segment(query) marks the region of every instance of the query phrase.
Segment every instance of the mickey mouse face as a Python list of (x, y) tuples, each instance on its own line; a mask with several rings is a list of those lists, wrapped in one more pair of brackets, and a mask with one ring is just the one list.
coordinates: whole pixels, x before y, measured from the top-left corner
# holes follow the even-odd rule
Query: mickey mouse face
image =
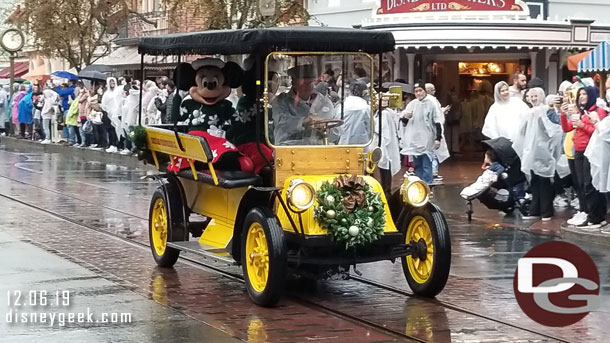
[(212, 105), (227, 97), (230, 93), (231, 90), (229, 86), (225, 85), (225, 77), (222, 70), (219, 68), (211, 66), (208, 66), (201, 68), (197, 71), (196, 78), (197, 87), (194, 91), (199, 97), (203, 99), (203, 103), (207, 105)]

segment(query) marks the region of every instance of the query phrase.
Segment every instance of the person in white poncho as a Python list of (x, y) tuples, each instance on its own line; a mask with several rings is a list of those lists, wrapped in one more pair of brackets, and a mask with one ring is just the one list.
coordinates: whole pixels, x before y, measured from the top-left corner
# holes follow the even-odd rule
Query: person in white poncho
[(122, 87), (119, 87), (117, 81), (114, 77), (108, 77), (106, 84), (107, 88), (102, 97), (101, 105), (103, 110), (107, 113), (108, 118), (110, 121), (110, 125), (106, 125), (106, 129), (108, 133), (109, 143), (109, 148), (105, 151), (114, 153), (118, 152), (118, 138), (121, 134), (121, 111), (124, 99)]
[(344, 121), (342, 125), (338, 127), (339, 136), (338, 141), (338, 145), (347, 145), (366, 144), (370, 139), (371, 132), (370, 123), (370, 105), (364, 98), (364, 93), (367, 89), (366, 83), (359, 81), (354, 81), (350, 86), (350, 96), (347, 97), (344, 102), (338, 105), (335, 114), (335, 118)]
[(440, 147), (442, 138), (441, 119), (440, 109), (432, 98), (427, 96), (424, 82), (418, 81), (414, 86), (414, 90), (416, 99), (410, 102), (402, 113), (402, 117), (408, 121), (404, 132), (404, 136), (401, 142), (401, 155), (413, 156), (414, 168), (415, 174), (425, 182), (429, 184), (433, 183), (432, 160), (434, 156), (434, 151)]
[[(379, 111), (375, 114), (374, 121), (374, 137), (370, 148), (380, 147), (382, 151), (382, 157), (378, 164), (382, 187), (388, 200), (391, 197), (392, 177), (400, 172), (401, 168), (401, 162), (399, 153), (397, 119), (400, 114), (386, 107), (382, 112), (381, 118), (382, 122), (382, 131), (380, 136), (379, 129)], [(381, 137), (381, 145), (378, 144)]]
[(591, 123), (595, 125), (595, 130), (587, 147), (585, 153), (585, 155), (589, 160), (591, 167), (592, 184), (595, 189), (602, 193), (610, 192), (610, 116), (607, 116), (601, 121), (598, 114), (595, 110), (588, 113)]
[(532, 197), (529, 214), (525, 219), (534, 219), (542, 216), (543, 221), (550, 220), (554, 213), (553, 203), (554, 197), (554, 192), (552, 181), (555, 175), (557, 161), (561, 154), (561, 147), (562, 131), (560, 126), (551, 122), (547, 116), (548, 106), (546, 102), (544, 91), (540, 88), (532, 88), (529, 93), (531, 102), (533, 106), (528, 115), (525, 131), (521, 161), (522, 166), (521, 170), (529, 180)]
[(527, 119), (526, 114), (530, 108), (519, 98), (510, 96), (509, 87), (506, 82), (502, 81), (495, 84), (494, 94), (495, 102), (490, 108), (488, 113), (482, 130), (482, 134), (490, 139), (494, 139), (500, 137), (505, 137), (513, 142), (513, 148), (521, 158), (521, 152), (520, 143), (523, 139), (523, 128)]

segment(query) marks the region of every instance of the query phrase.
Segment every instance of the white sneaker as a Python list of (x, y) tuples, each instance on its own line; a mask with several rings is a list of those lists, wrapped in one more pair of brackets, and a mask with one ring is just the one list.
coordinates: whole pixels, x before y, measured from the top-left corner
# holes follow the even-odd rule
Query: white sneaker
[(559, 208), (565, 208), (569, 206), (568, 200), (565, 198), (561, 196), (556, 196), (553, 202), (553, 206)]
[(578, 211), (580, 211), (580, 207), (579, 200), (576, 196), (570, 203), (571, 207), (577, 210)]
[(117, 147), (115, 146), (110, 146), (109, 148), (105, 150), (108, 153), (117, 153), (118, 151)]
[(587, 214), (584, 212), (577, 212), (572, 218), (567, 221), (568, 224), (574, 226), (578, 226), (587, 223)]
[(46, 144), (44, 145), (48, 144), (51, 144), (51, 140), (47, 139), (46, 139), (42, 141), (41, 144)]
[(92, 144), (88, 147), (93, 148), (95, 148), (99, 145), (95, 144)]
[(543, 217), (542, 220), (542, 222), (548, 222), (552, 220), (552, 217)]
[(127, 155), (131, 154), (131, 151), (128, 149), (124, 149), (120, 151), (120, 154), (123, 155)]

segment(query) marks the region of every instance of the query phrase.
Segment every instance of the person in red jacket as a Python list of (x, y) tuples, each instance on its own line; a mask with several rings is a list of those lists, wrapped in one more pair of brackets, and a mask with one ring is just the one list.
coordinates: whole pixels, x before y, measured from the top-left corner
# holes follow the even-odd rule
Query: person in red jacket
[(590, 164), (584, 153), (595, 128), (588, 116), (589, 112), (597, 112), (600, 120), (607, 116), (606, 111), (595, 104), (598, 96), (598, 90), (594, 87), (585, 87), (578, 90), (577, 106), (571, 106), (566, 103), (562, 104), (560, 120), (562, 128), (566, 133), (575, 130), (573, 139), (574, 145), (574, 158), (577, 179), (584, 196), (586, 203), (581, 205), (581, 211), (586, 212), (587, 216), (581, 216), (570, 221), (573, 225), (585, 228), (596, 229), (606, 224), (605, 220), (607, 208), (605, 197), (597, 190), (593, 187)]

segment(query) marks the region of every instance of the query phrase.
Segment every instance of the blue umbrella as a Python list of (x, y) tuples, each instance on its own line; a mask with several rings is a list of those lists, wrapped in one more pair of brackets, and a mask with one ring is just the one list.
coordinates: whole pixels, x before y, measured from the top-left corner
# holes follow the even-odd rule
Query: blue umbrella
[(51, 75), (70, 80), (78, 80), (78, 76), (66, 71), (56, 71), (58, 72), (53, 72)]

